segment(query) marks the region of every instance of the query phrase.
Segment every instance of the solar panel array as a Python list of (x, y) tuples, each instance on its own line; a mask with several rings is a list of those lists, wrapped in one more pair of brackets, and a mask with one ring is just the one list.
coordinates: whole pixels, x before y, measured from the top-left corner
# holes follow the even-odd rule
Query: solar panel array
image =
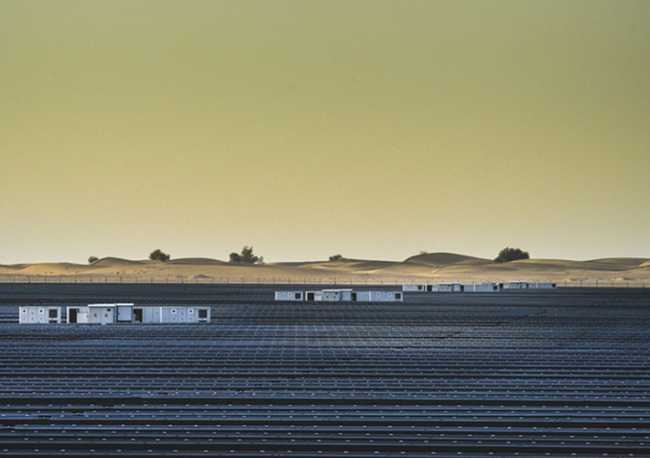
[[(303, 304), (274, 302), (276, 286), (176, 285), (0, 285), (0, 455), (219, 456), (516, 456), (650, 456), (650, 292), (644, 290), (566, 289), (551, 291), (464, 295), (407, 293), (403, 304)], [(211, 325), (17, 325), (18, 304), (74, 305), (102, 301), (160, 305), (212, 305)]]

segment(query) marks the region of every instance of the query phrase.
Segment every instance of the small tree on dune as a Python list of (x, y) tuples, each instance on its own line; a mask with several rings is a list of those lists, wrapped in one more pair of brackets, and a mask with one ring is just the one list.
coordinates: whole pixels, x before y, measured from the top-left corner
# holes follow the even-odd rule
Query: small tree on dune
[(99, 260), (98, 257), (94, 256), (90, 256), (88, 259), (88, 263), (91, 264), (92, 264), (98, 261)]
[(344, 258), (342, 256), (341, 254), (336, 254), (329, 257), (329, 261), (338, 261)]
[(259, 257), (253, 254), (253, 246), (244, 246), (241, 253), (232, 252), (229, 256), (230, 262), (233, 263), (256, 264), (263, 264), (263, 257)]
[(158, 261), (167, 262), (170, 260), (170, 255), (163, 252), (159, 249), (157, 249), (151, 253), (149, 257), (150, 260), (154, 260)]
[(510, 262), (517, 260), (530, 259), (529, 253), (522, 250), (518, 248), (511, 248), (507, 247), (500, 251), (498, 255), (494, 261), (498, 263)]

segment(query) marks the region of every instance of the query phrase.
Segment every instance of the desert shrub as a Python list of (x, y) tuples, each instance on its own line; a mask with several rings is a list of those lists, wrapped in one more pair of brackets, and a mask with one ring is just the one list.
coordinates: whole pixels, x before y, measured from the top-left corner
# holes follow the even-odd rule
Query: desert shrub
[(91, 264), (92, 264), (98, 261), (99, 260), (98, 257), (94, 256), (90, 256), (88, 259), (88, 263)]
[(260, 257), (253, 254), (253, 246), (244, 246), (241, 253), (232, 252), (229, 256), (229, 261), (232, 263), (258, 264), (263, 264), (263, 257)]
[(329, 256), (329, 261), (338, 261), (344, 258), (342, 256), (341, 254), (334, 254), (336, 255)]
[(163, 252), (159, 249), (157, 249), (151, 253), (149, 257), (150, 260), (154, 260), (166, 262), (170, 260), (170, 255)]
[(522, 250), (518, 248), (511, 248), (507, 247), (500, 251), (498, 255), (494, 261), (500, 263), (513, 261), (517, 260), (528, 259), (530, 258), (529, 253)]

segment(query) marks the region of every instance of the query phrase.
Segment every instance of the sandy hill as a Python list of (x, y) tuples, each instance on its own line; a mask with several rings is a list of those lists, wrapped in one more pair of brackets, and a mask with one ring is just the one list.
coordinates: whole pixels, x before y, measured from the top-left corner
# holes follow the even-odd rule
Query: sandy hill
[(493, 261), (490, 260), (463, 255), (458, 254), (441, 252), (442, 253), (425, 253), (410, 257), (403, 261), (402, 264), (408, 263), (436, 268), (446, 267), (452, 265), (456, 265), (460, 264), (465, 265), (482, 265), (491, 263)]
[(97, 277), (105, 281), (119, 277), (132, 281), (191, 281), (200, 279), (218, 282), (234, 281), (257, 282), (365, 282), (372, 281), (390, 283), (440, 281), (499, 281), (518, 280), (570, 282), (587, 281), (629, 281), (650, 282), (650, 260), (646, 258), (611, 258), (582, 261), (543, 259), (522, 260), (508, 263), (496, 263), (491, 260), (451, 253), (428, 253), (409, 257), (401, 262), (377, 260), (345, 259), (334, 261), (282, 262), (259, 265), (234, 264), (210, 258), (183, 258), (165, 262), (145, 260), (131, 260), (112, 257), (107, 257), (88, 265), (68, 263), (52, 263), (20, 264), (0, 266), (0, 280), (11, 281), (10, 276), (39, 277), (63, 277), (67, 278), (81, 276), (87, 279)]
[(209, 258), (180, 258), (178, 259), (173, 259), (168, 262), (169, 264), (190, 265), (223, 265), (228, 263), (223, 261)]

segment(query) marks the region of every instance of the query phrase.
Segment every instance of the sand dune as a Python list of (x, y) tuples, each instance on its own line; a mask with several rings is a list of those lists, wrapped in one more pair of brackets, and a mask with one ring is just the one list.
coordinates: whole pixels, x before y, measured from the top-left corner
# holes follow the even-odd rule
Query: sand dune
[(173, 259), (168, 262), (170, 264), (193, 265), (221, 265), (228, 264), (224, 261), (208, 258), (180, 258), (178, 259)]
[(456, 254), (452, 253), (426, 253), (410, 257), (403, 261), (403, 264), (407, 263), (440, 268), (441, 267), (446, 267), (450, 265), (456, 265), (460, 264), (467, 265), (481, 265), (491, 263), (491, 260)]
[(42, 277), (69, 277), (76, 276), (109, 278), (126, 277), (133, 279), (166, 281), (208, 279), (212, 281), (265, 281), (292, 282), (371, 281), (418, 282), (450, 280), (473, 281), (500, 281), (517, 280), (546, 281), (618, 281), (650, 281), (650, 260), (646, 258), (611, 258), (582, 261), (547, 259), (534, 259), (503, 263), (496, 263), (491, 260), (451, 253), (432, 253), (413, 256), (400, 262), (376, 260), (342, 259), (337, 261), (283, 262), (254, 265), (235, 264), (208, 258), (191, 258), (177, 259), (167, 262), (144, 260), (132, 260), (108, 257), (87, 265), (68, 263), (46, 263), (0, 266), (0, 280), (7, 281), (10, 276)]

